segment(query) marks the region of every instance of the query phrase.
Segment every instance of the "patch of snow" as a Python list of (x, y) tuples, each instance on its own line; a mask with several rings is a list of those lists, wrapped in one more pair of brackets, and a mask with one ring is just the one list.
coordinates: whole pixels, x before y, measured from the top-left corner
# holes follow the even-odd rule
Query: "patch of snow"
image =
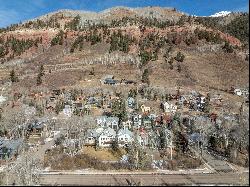
[(51, 168), (49, 167), (47, 167), (43, 170), (46, 171), (50, 171)]
[(1, 103), (5, 101), (6, 101), (6, 97), (5, 97), (1, 95), (0, 96), (0, 103)]
[(61, 131), (52, 131), (54, 135), (55, 136), (61, 133), (59, 132)]
[(47, 138), (46, 137), (45, 142), (49, 142), (53, 140), (53, 138)]
[(4, 166), (0, 166), (0, 171), (4, 171), (6, 169), (6, 165), (2, 165)]
[(218, 12), (214, 14), (209, 16), (210, 17), (222, 17), (226, 16), (232, 12), (228, 11), (221, 11), (219, 12)]

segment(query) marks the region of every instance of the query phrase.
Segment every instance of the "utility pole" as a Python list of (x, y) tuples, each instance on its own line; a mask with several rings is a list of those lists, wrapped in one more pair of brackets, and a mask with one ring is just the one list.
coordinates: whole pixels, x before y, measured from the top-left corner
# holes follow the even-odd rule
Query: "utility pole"
[(170, 144), (169, 148), (170, 146), (170, 158), (172, 161), (172, 151), (173, 145), (172, 144), (172, 140), (171, 138)]
[(138, 170), (138, 158), (139, 160), (138, 155), (138, 150), (136, 150), (136, 167)]
[(32, 158), (31, 163), (29, 161), (29, 168), (30, 172), (29, 170), (30, 174), (30, 186), (32, 182), (32, 168), (31, 167), (33, 163), (33, 159)]
[(6, 182), (7, 184), (6, 185), (8, 186), (8, 177), (9, 167), (9, 163), (7, 163), (7, 167), (6, 178)]

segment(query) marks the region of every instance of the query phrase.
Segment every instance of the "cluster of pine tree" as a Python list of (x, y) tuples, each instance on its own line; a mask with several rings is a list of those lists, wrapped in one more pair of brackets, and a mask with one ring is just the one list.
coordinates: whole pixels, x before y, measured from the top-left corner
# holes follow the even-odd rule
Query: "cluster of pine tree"
[(0, 40), (0, 58), (4, 58), (5, 56), (9, 54), (9, 53), (11, 49), (12, 53), (11, 57), (18, 56), (22, 54), (24, 52), (33, 46), (38, 47), (39, 42), (40, 43), (42, 43), (42, 37), (34, 39), (18, 39), (12, 36), (11, 37), (7, 37), (6, 41), (2, 40)]
[(102, 36), (100, 32), (99, 34), (97, 29), (94, 29), (94, 30), (90, 32), (90, 34), (86, 36), (86, 41), (91, 43), (91, 45), (94, 45), (101, 42), (102, 40)]
[(78, 14), (73, 20), (69, 22), (65, 25), (65, 29), (69, 28), (70, 30), (74, 30), (75, 31), (79, 30), (80, 17)]
[(58, 17), (52, 17), (47, 21), (45, 21), (38, 19), (34, 21), (30, 21), (23, 24), (23, 27), (26, 28), (35, 29), (50, 28), (60, 28), (60, 25), (58, 21)]
[(238, 16), (230, 22), (228, 24), (223, 21), (223, 17), (199, 17), (195, 18), (195, 22), (196, 22), (210, 28), (217, 29), (223, 32), (225, 32), (239, 39), (244, 43), (247, 43), (249, 36), (249, 13), (245, 13), (243, 14)]
[(110, 48), (109, 50), (110, 52), (115, 51), (119, 51), (117, 50), (127, 53), (129, 52), (129, 45), (133, 43), (135, 40), (134, 38), (126, 34), (122, 34), (122, 33), (119, 29), (118, 32), (113, 32), (110, 37)]
[(20, 81), (19, 80), (14, 70), (14, 68), (10, 73), (10, 79), (12, 83), (16, 82)]
[(37, 86), (41, 85), (42, 83), (42, 77), (46, 74), (44, 73), (44, 69), (43, 65), (41, 65), (39, 71), (37, 78)]
[(141, 64), (142, 66), (146, 64), (151, 60), (154, 61), (158, 59), (158, 55), (160, 48), (161, 48), (165, 45), (167, 40), (166, 39), (165, 37), (161, 37), (157, 34), (150, 33), (139, 41), (139, 49), (140, 47), (139, 55), (141, 60)]
[(73, 53), (74, 52), (77, 47), (78, 49), (78, 45), (79, 47), (80, 45), (79, 50), (82, 50), (84, 39), (85, 38), (81, 35), (77, 37), (73, 43), (71, 47), (70, 52)]
[(203, 30), (196, 28), (194, 32), (195, 35), (197, 35), (199, 40), (205, 39), (208, 42), (218, 43), (222, 43), (223, 40), (222, 39), (220, 36), (220, 34), (218, 33), (215, 34), (214, 32), (210, 31)]
[(142, 25), (146, 27), (155, 27), (164, 29), (164, 28), (175, 25), (176, 23), (172, 21), (167, 20), (165, 21), (160, 20), (152, 17), (151, 18), (147, 17), (149, 18), (139, 17), (137, 16), (132, 18), (130, 17), (123, 17), (122, 19), (112, 20), (111, 24), (109, 25), (112, 27), (120, 27), (130, 25)]
[(63, 45), (64, 35), (64, 33), (61, 29), (58, 34), (51, 40), (51, 46), (58, 45)]

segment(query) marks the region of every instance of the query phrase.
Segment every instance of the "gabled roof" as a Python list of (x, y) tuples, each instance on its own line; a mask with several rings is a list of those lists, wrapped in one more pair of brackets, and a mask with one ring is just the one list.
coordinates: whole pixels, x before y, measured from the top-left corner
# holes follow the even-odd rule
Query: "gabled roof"
[(96, 128), (94, 129), (88, 129), (87, 132), (87, 136), (90, 137), (91, 136), (95, 138), (99, 136), (103, 131), (105, 129), (101, 128)]
[(116, 134), (115, 130), (109, 127), (108, 127), (104, 129), (100, 135), (101, 136), (116, 136)]
[(127, 100), (129, 102), (134, 102), (136, 100), (132, 97), (128, 97)]
[(130, 130), (126, 129), (120, 129), (118, 132), (118, 136), (120, 136), (124, 134), (128, 134), (131, 138), (133, 135), (133, 134)]
[(117, 117), (108, 117), (107, 120), (107, 122), (111, 122), (115, 121), (118, 122), (119, 120), (119, 118)]
[(194, 142), (199, 142), (203, 141), (203, 136), (201, 134), (197, 133), (194, 133), (189, 136), (189, 141)]
[(105, 79), (104, 82), (106, 84), (115, 84), (119, 82), (119, 81), (112, 79)]
[(87, 101), (88, 104), (94, 104), (98, 103), (98, 99), (94, 97), (89, 97)]
[(100, 120), (107, 122), (110, 122), (117, 121), (118, 123), (119, 119), (118, 117), (113, 117), (103, 116), (99, 116), (95, 119)]
[(103, 77), (103, 80), (108, 79), (113, 79), (115, 77), (112, 75), (107, 75)]

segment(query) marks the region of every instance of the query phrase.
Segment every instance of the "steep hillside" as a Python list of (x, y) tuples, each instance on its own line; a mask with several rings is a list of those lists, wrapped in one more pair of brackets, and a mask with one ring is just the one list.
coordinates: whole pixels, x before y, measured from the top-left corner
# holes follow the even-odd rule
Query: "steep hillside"
[(247, 13), (231, 13), (225, 16), (215, 17), (199, 17), (195, 20), (199, 23), (204, 25), (204, 26), (213, 28), (229, 34), (241, 40), (243, 43), (248, 44), (249, 34), (249, 14)]
[(14, 84), (18, 87), (30, 88), (37, 85), (38, 70), (42, 64), (46, 72), (42, 80), (42, 86), (52, 88), (73, 86), (90, 87), (101, 87), (100, 79), (107, 74), (112, 74), (119, 79), (130, 79), (140, 83), (158, 87), (173, 87), (178, 86), (201, 89), (205, 90), (209, 88), (226, 90), (233, 86), (247, 86), (249, 73), (248, 68), (248, 47), (245, 41), (248, 37), (249, 28), (248, 21), (248, 14), (232, 14), (222, 17), (191, 17), (172, 8), (148, 7), (135, 9), (123, 7), (117, 7), (97, 13), (84, 11), (62, 10), (26, 22), (1, 29), (0, 36), (0, 79), (4, 82), (9, 80), (9, 72), (14, 69), (19, 78), (19, 82)]

